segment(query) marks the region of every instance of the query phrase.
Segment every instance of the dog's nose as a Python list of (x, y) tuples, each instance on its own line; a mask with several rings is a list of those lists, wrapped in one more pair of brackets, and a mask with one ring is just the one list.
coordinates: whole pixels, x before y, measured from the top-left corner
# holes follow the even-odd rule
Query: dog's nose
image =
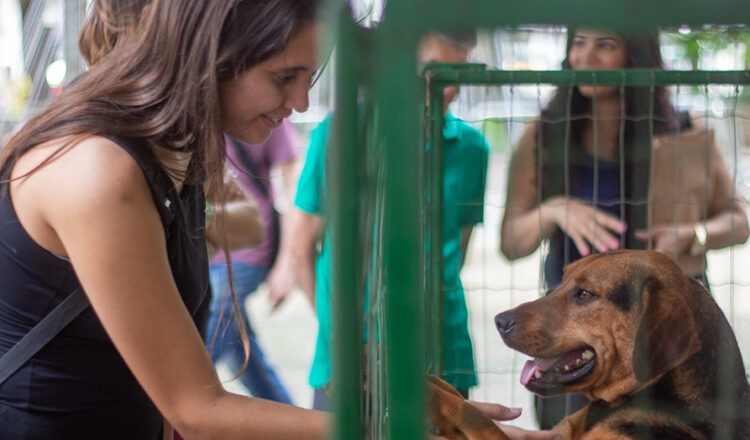
[(495, 324), (498, 331), (501, 335), (507, 334), (511, 332), (515, 327), (515, 321), (512, 314), (508, 312), (504, 312), (496, 315), (494, 321), (495, 319)]

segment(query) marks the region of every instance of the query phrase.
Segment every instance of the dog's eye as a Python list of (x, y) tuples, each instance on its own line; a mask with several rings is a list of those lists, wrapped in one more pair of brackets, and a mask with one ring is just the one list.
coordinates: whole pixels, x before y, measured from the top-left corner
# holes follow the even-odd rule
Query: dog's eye
[(584, 289), (578, 289), (574, 292), (573, 297), (576, 302), (582, 303), (587, 302), (593, 299), (596, 296), (592, 293)]

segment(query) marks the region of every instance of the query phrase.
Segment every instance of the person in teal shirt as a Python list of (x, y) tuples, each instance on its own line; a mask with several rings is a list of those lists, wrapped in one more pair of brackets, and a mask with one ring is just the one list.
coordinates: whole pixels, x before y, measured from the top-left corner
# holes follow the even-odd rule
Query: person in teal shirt
[[(444, 284), (443, 325), (443, 370), (441, 376), (467, 397), (469, 389), (477, 384), (472, 344), (468, 328), (468, 315), (459, 274), (474, 225), (483, 221), (483, 205), (489, 149), (486, 141), (480, 133), (447, 112), (447, 107), (457, 94), (457, 87), (446, 87), (445, 92), (444, 154), (443, 215), (443, 280)], [(323, 388), (331, 379), (331, 347), (330, 256), (326, 218), (326, 148), (329, 132), (330, 116), (312, 131), (305, 164), (299, 180), (295, 203), (296, 209), (292, 240), (294, 265), (298, 282), (315, 306), (319, 325), (316, 348), (310, 375), (310, 384), (316, 390), (313, 407), (322, 410), (330, 409), (330, 401)], [(465, 63), (469, 52), (476, 44), (476, 33), (471, 32), (463, 34), (431, 34), (422, 39), (419, 49), (419, 60), (423, 65), (430, 62)]]

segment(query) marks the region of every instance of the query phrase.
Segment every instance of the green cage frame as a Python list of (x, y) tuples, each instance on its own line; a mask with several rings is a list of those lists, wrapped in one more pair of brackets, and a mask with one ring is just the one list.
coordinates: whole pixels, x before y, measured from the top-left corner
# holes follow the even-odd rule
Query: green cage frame
[[(439, 239), (425, 252), (430, 236), (441, 237), (440, 212), (442, 164), (442, 90), (445, 85), (462, 84), (486, 85), (535, 84), (565, 85), (582, 84), (634, 86), (692, 84), (750, 85), (750, 71), (717, 72), (639, 71), (510, 71), (488, 70), (481, 65), (433, 65), (426, 71), (432, 112), (423, 120), (416, 103), (424, 102), (424, 80), (416, 74), (416, 49), (419, 38), (428, 31), (501, 26), (513, 27), (522, 24), (596, 26), (620, 30), (639, 30), (662, 26), (717, 24), (741, 24), (750, 21), (750, 3), (745, 0), (667, 0), (659, 2), (644, 0), (504, 0), (393, 0), (388, 3), (382, 25), (376, 30), (358, 29), (346, 4), (335, 0), (330, 2), (338, 37), (336, 103), (328, 185), (331, 219), (333, 320), (334, 330), (334, 439), (361, 439), (366, 425), (362, 402), (363, 340), (362, 295), (351, 294), (363, 290), (364, 282), (361, 219), (363, 181), (358, 171), (365, 157), (358, 141), (366, 123), (359, 100), (365, 94), (380, 111), (376, 130), (387, 131), (387, 142), (383, 142), (383, 161), (388, 170), (383, 191), (397, 196), (385, 197), (382, 229), (384, 262), (380, 270), (387, 281), (385, 300), (386, 339), (384, 368), (388, 371), (385, 402), (388, 417), (383, 436), (393, 440), (424, 438), (425, 398), (423, 380), (426, 359), (439, 358), (439, 325), (426, 326), (425, 313), (441, 313), (435, 309), (425, 310), (425, 305), (438, 304), (441, 287)], [(426, 189), (414, 183), (415, 164), (419, 164), (417, 176), (432, 183)], [(429, 152), (415, 148), (426, 135), (433, 141)], [(430, 222), (427, 234), (422, 221)]]

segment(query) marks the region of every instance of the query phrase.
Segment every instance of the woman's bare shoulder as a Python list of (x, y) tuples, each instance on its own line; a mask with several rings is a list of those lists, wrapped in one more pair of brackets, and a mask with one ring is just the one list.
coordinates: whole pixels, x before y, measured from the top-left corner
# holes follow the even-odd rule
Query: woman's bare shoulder
[(539, 120), (537, 117), (526, 122), (523, 132), (516, 142), (514, 148), (513, 154), (514, 162), (517, 162), (523, 158), (527, 160), (534, 157), (536, 148), (539, 125)]
[(128, 152), (111, 140), (103, 137), (90, 136), (82, 139), (69, 138), (59, 139), (36, 146), (19, 158), (12, 169), (11, 194), (15, 211), (23, 227), (35, 241), (45, 248), (55, 253), (66, 255), (60, 232), (72, 223), (87, 224), (95, 219), (103, 220), (112, 214), (121, 213), (131, 202), (145, 203), (151, 199), (145, 176), (137, 163)]
[(96, 193), (98, 189), (120, 191), (126, 190), (134, 185), (139, 186), (144, 177), (139, 165), (127, 151), (110, 139), (100, 136), (70, 137), (58, 139), (36, 146), (19, 158), (12, 170), (12, 177), (20, 182), (22, 186), (29, 186), (54, 189), (58, 196), (64, 195), (66, 189), (77, 191), (83, 190), (87, 193)]

